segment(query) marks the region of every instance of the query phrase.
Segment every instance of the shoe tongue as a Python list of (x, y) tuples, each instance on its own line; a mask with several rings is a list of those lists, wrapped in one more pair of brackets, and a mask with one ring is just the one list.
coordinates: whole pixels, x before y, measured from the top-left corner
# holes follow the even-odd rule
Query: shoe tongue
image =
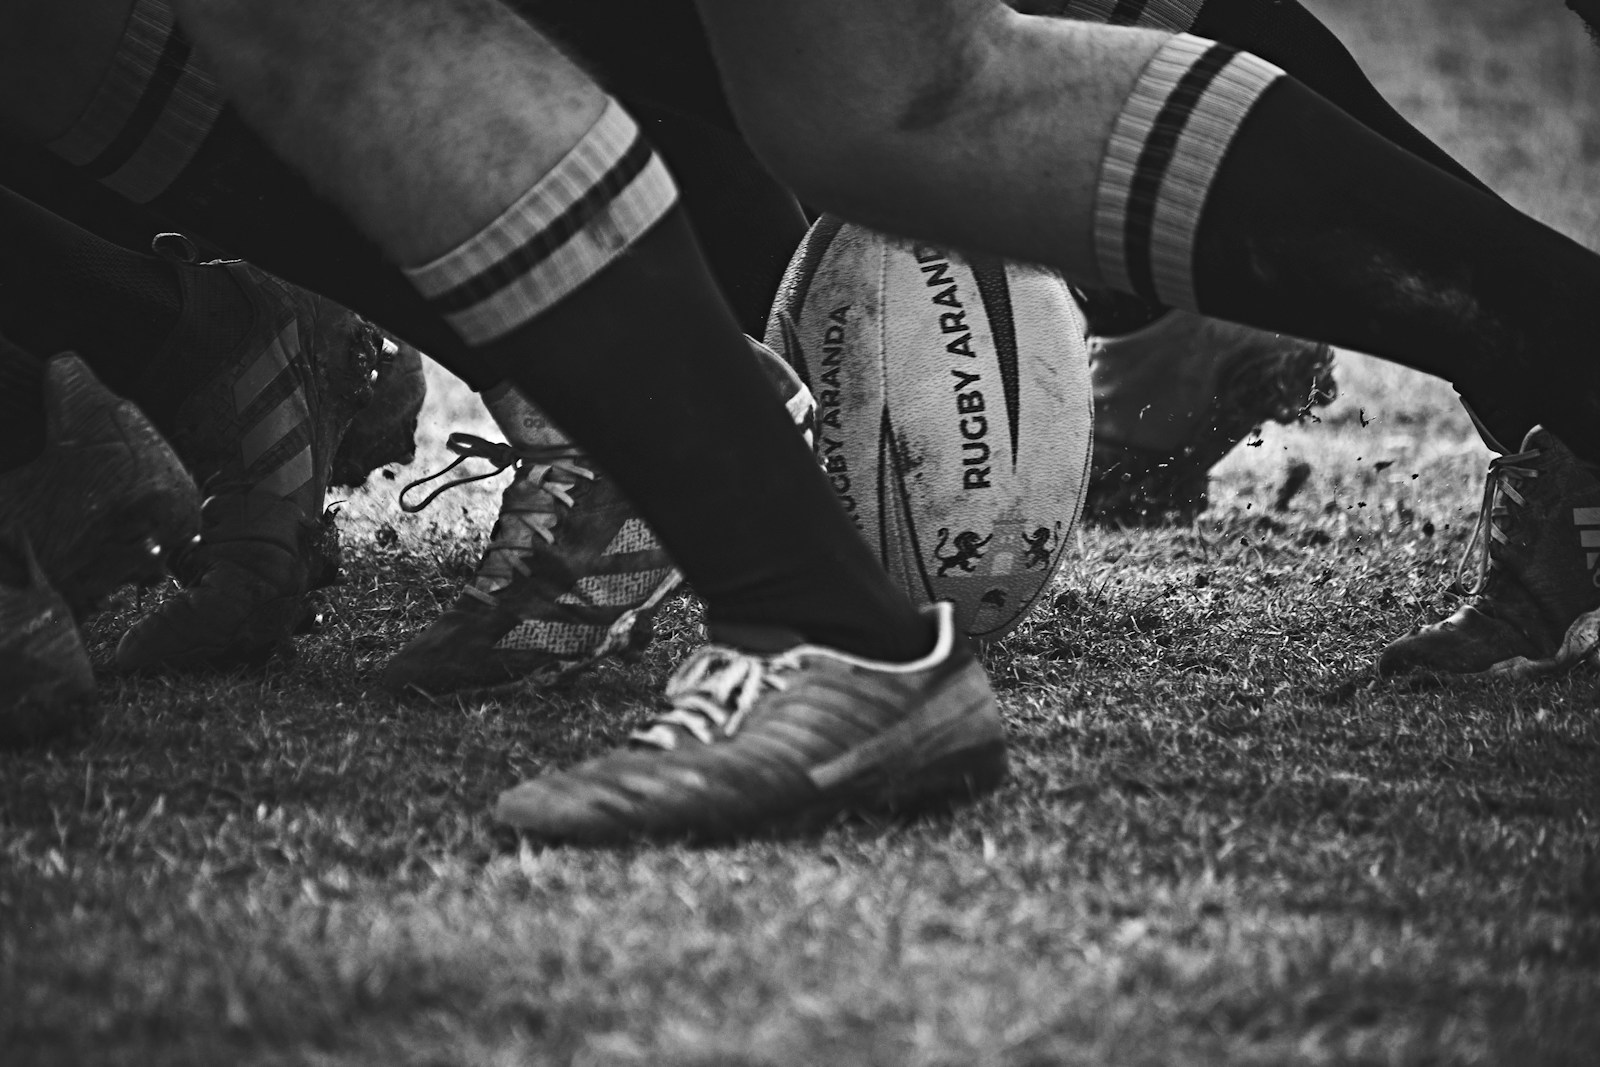
[(715, 643), (758, 655), (772, 655), (786, 651), (804, 643), (804, 638), (798, 632), (782, 627), (760, 624), (734, 623), (708, 623), (707, 628), (709, 639)]

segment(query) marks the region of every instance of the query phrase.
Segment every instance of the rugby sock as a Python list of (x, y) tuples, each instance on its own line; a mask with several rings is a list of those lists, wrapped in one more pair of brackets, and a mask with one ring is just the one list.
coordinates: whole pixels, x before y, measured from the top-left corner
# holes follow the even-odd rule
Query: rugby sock
[(1190, 27), (1173, 27), (1244, 50), (1279, 66), (1299, 82), (1394, 143), (1465, 182), (1487, 191), (1479, 179), (1413, 126), (1383, 98), (1339, 39), (1297, 0), (1205, 0)]
[(1296, 0), (1024, 0), (1016, 6), (1031, 13), (1059, 15), (1080, 20), (1185, 32), (1234, 47), (1278, 66), (1292, 77), (1388, 139), (1464, 181), (1485, 189), (1479, 180), (1413, 126), (1381, 96), (1340, 39)]
[(126, 395), (178, 325), (183, 305), (183, 292), (172, 265), (156, 256), (138, 254), (108, 242), (0, 188), (0, 326), (17, 342), (35, 351), (75, 350), (111, 390)]
[[(618, 174), (640, 165), (651, 174), (659, 220), (629, 244), (618, 243), (606, 199), (617, 189), (573, 190), (556, 180), (556, 199), (572, 210), (536, 234), (512, 211), (462, 248), (419, 271), (401, 271), (267, 148), (230, 108), (218, 108), (187, 163), (143, 202), (156, 215), (274, 273), (332, 297), (427, 351), (480, 391), (511, 379), (612, 474), (707, 603), (709, 621), (716, 627), (777, 627), (872, 659), (905, 660), (926, 652), (929, 627), (892, 584), (847, 519), (721, 302), (655, 157), (640, 139), (628, 141)], [(492, 263), (494, 248), (518, 225), (520, 241)], [(548, 244), (565, 253), (554, 274), (540, 251)], [(85, 179), (64, 166), (53, 175), (64, 186)], [(581, 266), (574, 274), (565, 252), (582, 247)], [(492, 299), (471, 298), (487, 282)]]
[(145, 204), (165, 190), (190, 162), (222, 109), (222, 97), (213, 79), (191, 59), (192, 46), (177, 26), (165, 0), (138, 0), (131, 11), (120, 47), (93, 98), (74, 126), (48, 146), (52, 153), (133, 203)]
[(1600, 459), (1600, 408), (1586, 319), (1600, 287), (1600, 257), (1388, 141), (1259, 58), (1195, 37), (1178, 34), (1148, 64), (1119, 115), (1103, 161), (1096, 200), (1095, 252), (1107, 283), (1149, 299), (1376, 353), (1451, 380), (1490, 425), (1542, 421), (1579, 453)]
[(406, 273), (453, 332), (542, 406), (617, 480), (706, 603), (714, 632), (778, 626), (810, 640), (878, 659), (907, 660), (927, 651), (929, 627), (889, 580), (849, 521), (782, 405), (778, 403), (702, 263), (668, 175), (624, 111), (613, 102), (583, 140), (548, 174), (488, 227), (442, 257)]
[[(1383, 98), (1339, 39), (1297, 0), (1156, 0), (1144, 3), (1097, 0), (1035, 0), (1036, 14), (1061, 14), (1085, 20), (1189, 32), (1246, 51), (1277, 66), (1384, 137), (1465, 182), (1490, 193), (1476, 177), (1414, 127)], [(1165, 308), (1106, 290), (1085, 290), (1083, 304), (1091, 333), (1114, 336), (1138, 329), (1161, 315)], [(1492, 427), (1473, 414), (1489, 446), (1504, 451), (1500, 441), (1520, 442), (1531, 427), (1520, 420), (1500, 420)]]
[(741, 140), (725, 131), (680, 114), (628, 102), (629, 107), (674, 178), (685, 211), (712, 274), (743, 332), (759, 339), (763, 335), (770, 306), (793, 253), (805, 235), (808, 223), (796, 199), (760, 165)]

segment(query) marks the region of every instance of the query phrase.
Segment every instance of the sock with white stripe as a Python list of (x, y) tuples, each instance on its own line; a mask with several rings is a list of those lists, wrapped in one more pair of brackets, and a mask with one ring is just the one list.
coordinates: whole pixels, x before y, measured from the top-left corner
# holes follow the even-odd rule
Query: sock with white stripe
[(222, 110), (222, 97), (214, 81), (192, 58), (193, 49), (165, 0), (136, 0), (112, 63), (89, 103), (70, 129), (48, 145), (51, 152), (84, 174), (136, 204), (147, 203), (166, 189), (191, 161)]
[(777, 402), (698, 254), (669, 178), (626, 114), (614, 102), (574, 151), (496, 220), (448, 254), (406, 272), (460, 340), (545, 409), (624, 490), (705, 602), (713, 627), (780, 626), (813, 641), (876, 658), (905, 661), (927, 651), (928, 626), (886, 576), (846, 517), (781, 403)]
[(1388, 141), (1261, 59), (1193, 36), (1177, 35), (1152, 59), (1123, 108), (1103, 162), (1096, 202), (1095, 252), (1107, 283), (1145, 298), (1378, 354), (1450, 380), (1490, 425), (1543, 422), (1586, 458), (1600, 458), (1600, 404), (1588, 316), (1600, 284), (1600, 257)]

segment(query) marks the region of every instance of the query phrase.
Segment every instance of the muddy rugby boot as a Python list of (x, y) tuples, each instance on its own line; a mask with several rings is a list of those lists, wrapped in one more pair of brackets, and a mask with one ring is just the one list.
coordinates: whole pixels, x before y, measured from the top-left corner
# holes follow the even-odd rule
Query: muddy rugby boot
[(829, 648), (799, 644), (776, 654), (760, 655), (711, 643), (697, 651), (676, 670), (665, 688), (670, 710), (633, 735), (627, 747), (569, 769), (544, 775), (501, 794), (495, 809), (495, 820), (541, 839), (583, 845), (614, 845), (636, 840), (726, 840), (816, 824), (844, 812), (903, 814), (930, 805), (966, 801), (993, 789), (1006, 776), (1005, 740), (995, 697), (983, 669), (955, 628), (950, 604), (940, 603), (925, 609), (938, 625), (935, 648), (921, 660), (900, 664), (867, 661)]
[(33, 461), (0, 474), (0, 513), (26, 536), (44, 574), (74, 612), (80, 612), (111, 591), (133, 580), (155, 580), (165, 575), (165, 563), (187, 550), (199, 529), (199, 498), (192, 478), (166, 441), (136, 405), (109, 392), (80, 359), (67, 353), (45, 364), (43, 390), (46, 419), (45, 448)]
[[(1288, 423), (1336, 397), (1331, 347), (1172, 309), (1125, 332), (1091, 337), (1091, 360), (1096, 416), (1091, 476), (1084, 517), (1107, 524), (1140, 525), (1190, 522), (1208, 506), (1209, 470), (1244, 438), (1269, 420)], [(1093, 295), (1086, 300), (1092, 329), (1097, 325)]]
[(487, 689), (527, 680), (547, 682), (605, 655), (625, 655), (649, 643), (653, 612), (681, 580), (669, 557), (611, 480), (515, 389), (508, 387), (485, 403), (509, 443), (489, 442), (469, 434), (452, 434), (447, 443), (459, 462), (476, 457), (492, 464), (488, 473), (451, 482), (414, 504), (404, 497), (456, 466), (407, 486), (401, 496), (403, 509), (417, 512), (448, 488), (514, 468), (513, 479), (503, 492), (499, 514), (475, 576), (450, 607), (388, 662), (380, 678), (386, 688), (436, 694), (461, 689)]
[(97, 702), (93, 674), (73, 616), (127, 581), (151, 582), (165, 575), (165, 560), (186, 547), (199, 530), (199, 496), (181, 461), (136, 406), (109, 393), (77, 357), (68, 355), (48, 360), (44, 369), (45, 447), (36, 459), (0, 474), (0, 745), (38, 742), (74, 728)]
[(287, 284), (241, 262), (174, 263), (183, 291), (183, 319), (141, 383), (140, 391), (207, 496), (201, 542), (172, 562), (182, 587), (129, 629), (117, 647), (116, 664), (121, 670), (202, 669), (254, 664), (289, 646), (291, 633), (308, 615), (307, 595), (337, 576), (337, 537), (322, 508), (334, 457), (351, 419), (368, 402), (382, 354), (382, 337), (373, 326), (328, 299)]
[(1378, 672), (1387, 676), (1406, 672), (1543, 674), (1563, 671), (1583, 661), (1597, 662), (1600, 638), (1600, 479), (1550, 432), (1538, 426), (1527, 435), (1520, 452), (1490, 461), (1480, 517), (1462, 564), (1458, 585), (1470, 599), (1447, 619), (1420, 628), (1390, 644), (1379, 657)]
[(330, 480), (333, 485), (355, 488), (362, 486), (373, 471), (385, 466), (410, 464), (415, 459), (417, 426), (421, 410), (426, 399), (427, 385), (421, 354), (413, 346), (385, 339), (370, 401), (356, 415), (350, 424), (336, 453)]
[[(635, 655), (652, 640), (654, 612), (682, 580), (668, 555), (611, 481), (527, 399), (509, 386), (484, 401), (509, 444), (492, 443), (467, 434), (452, 434), (446, 445), (462, 460), (479, 457), (494, 465), (484, 478), (514, 466), (517, 473), (503, 495), (499, 516), (476, 575), (453, 605), (387, 663), (380, 679), (387, 688), (436, 694), (458, 690), (484, 690), (523, 682), (548, 683), (605, 657)], [(772, 350), (752, 340), (753, 350), (802, 432), (810, 434), (815, 405), (809, 390)], [(421, 510), (442, 488), (416, 504), (401, 503), (407, 511)], [(438, 477), (441, 473), (407, 487), (407, 492)]]

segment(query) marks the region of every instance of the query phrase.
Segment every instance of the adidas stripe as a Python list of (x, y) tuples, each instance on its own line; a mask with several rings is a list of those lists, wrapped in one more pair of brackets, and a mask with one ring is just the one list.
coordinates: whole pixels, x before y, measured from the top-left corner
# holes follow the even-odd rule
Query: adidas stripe
[(1573, 508), (1573, 522), (1579, 529), (1581, 547), (1586, 550), (1586, 565), (1588, 570), (1593, 572), (1600, 561), (1600, 508)]
[(1201, 38), (1180, 34), (1170, 39), (1146, 66), (1117, 120), (1101, 168), (1095, 207), (1095, 253), (1106, 284), (1169, 305), (1197, 311), (1192, 268), (1195, 236), (1210, 187), (1236, 133), (1258, 98), (1284, 72), (1259, 58)]
[(661, 219), (676, 201), (676, 191), (666, 170), (622, 108), (612, 100), (596, 124), (557, 166), (480, 233), (438, 260), (405, 272), (431, 305), (468, 344), (484, 345), (522, 326), (601, 271)]
[(224, 101), (214, 79), (192, 62), (192, 49), (164, 0), (139, 0), (132, 13), (112, 65), (85, 111), (69, 131), (48, 146), (53, 153), (135, 203), (147, 203), (168, 188), (194, 156), (215, 123)]

